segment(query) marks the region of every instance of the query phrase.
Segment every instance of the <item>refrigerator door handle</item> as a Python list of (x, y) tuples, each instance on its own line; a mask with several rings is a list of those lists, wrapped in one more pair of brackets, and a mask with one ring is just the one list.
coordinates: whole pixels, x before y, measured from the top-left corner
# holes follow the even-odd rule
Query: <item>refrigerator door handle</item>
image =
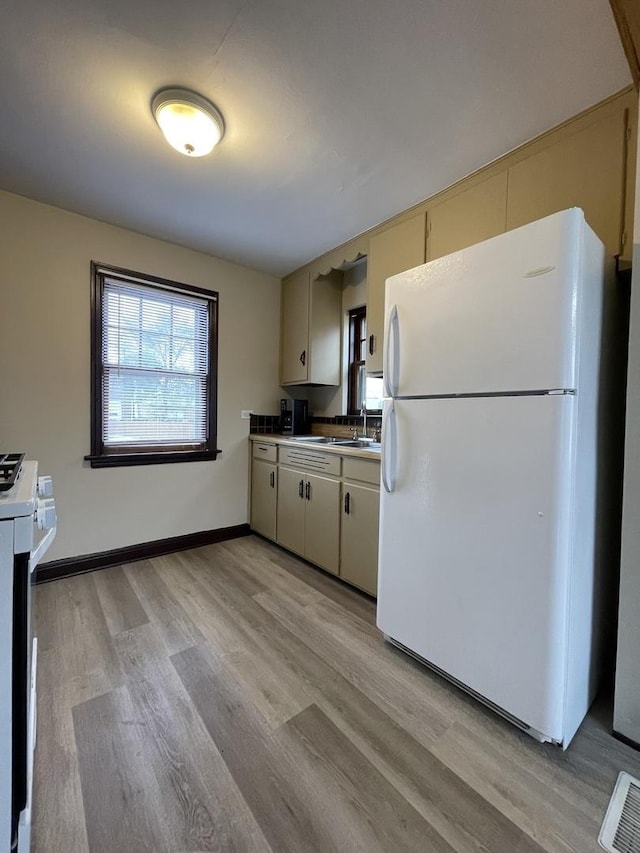
[(389, 316), (384, 344), (384, 357), (383, 374), (384, 396), (389, 397), (395, 397), (398, 391), (399, 377), (399, 322), (397, 306), (394, 305)]
[(383, 431), (381, 469), (382, 482), (384, 488), (387, 493), (391, 493), (395, 491), (396, 485), (397, 461), (397, 428), (395, 408), (392, 401), (385, 410), (383, 425)]

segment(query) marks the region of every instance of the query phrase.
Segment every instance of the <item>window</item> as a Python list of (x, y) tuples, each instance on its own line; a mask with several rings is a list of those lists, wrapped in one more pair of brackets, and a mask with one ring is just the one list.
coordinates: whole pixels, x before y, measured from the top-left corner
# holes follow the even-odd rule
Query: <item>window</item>
[(217, 293), (179, 283), (92, 263), (92, 446), (89, 458), (93, 467), (216, 459), (216, 407)]
[(349, 352), (348, 375), (348, 414), (353, 415), (359, 414), (364, 402), (368, 411), (379, 411), (382, 407), (382, 378), (366, 376), (366, 345), (367, 341), (366, 324), (366, 306), (349, 311)]
[(365, 399), (366, 365), (366, 308), (362, 307), (349, 311), (349, 353), (348, 376), (348, 414), (359, 414)]

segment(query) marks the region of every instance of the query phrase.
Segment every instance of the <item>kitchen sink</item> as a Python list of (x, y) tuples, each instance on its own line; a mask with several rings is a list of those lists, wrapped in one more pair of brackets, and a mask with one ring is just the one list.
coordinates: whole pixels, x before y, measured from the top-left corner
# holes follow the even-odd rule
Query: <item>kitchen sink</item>
[(311, 443), (315, 445), (321, 444), (334, 445), (346, 447), (369, 449), (376, 451), (381, 450), (381, 444), (370, 440), (360, 439), (352, 439), (336, 437), (320, 436), (289, 436), (288, 440), (296, 441), (302, 443)]
[(362, 440), (357, 440), (342, 440), (338, 442), (341, 446), (346, 447), (350, 447), (368, 449), (380, 451), (381, 447), (381, 443), (372, 441)]
[(335, 437), (317, 436), (287, 436), (287, 440), (298, 441), (300, 442), (320, 444), (341, 444), (350, 439), (343, 439)]

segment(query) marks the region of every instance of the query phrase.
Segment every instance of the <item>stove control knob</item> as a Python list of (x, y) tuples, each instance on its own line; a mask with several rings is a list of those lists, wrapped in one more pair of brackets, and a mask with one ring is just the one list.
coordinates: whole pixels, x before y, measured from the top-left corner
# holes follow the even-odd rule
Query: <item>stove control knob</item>
[(55, 505), (55, 501), (51, 498), (46, 498), (37, 500), (36, 518), (38, 528), (44, 530), (48, 530), (56, 526), (57, 520)]
[(39, 497), (43, 498), (52, 496), (53, 492), (52, 476), (40, 476), (38, 479), (38, 485), (37, 489)]

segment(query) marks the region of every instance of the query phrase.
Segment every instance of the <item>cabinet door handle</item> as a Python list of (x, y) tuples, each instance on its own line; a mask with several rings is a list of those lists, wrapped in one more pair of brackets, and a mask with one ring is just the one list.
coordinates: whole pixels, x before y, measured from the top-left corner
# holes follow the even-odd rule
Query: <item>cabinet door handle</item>
[(384, 340), (385, 342), (383, 356), (384, 356), (383, 373), (383, 396), (388, 397), (394, 397), (398, 394), (399, 380), (400, 352), (400, 331), (398, 310), (395, 304), (390, 312)]
[(298, 493), (300, 498), (304, 498), (304, 480), (300, 480), (299, 482), (299, 486)]
[(270, 474), (270, 484), (271, 488), (274, 488), (275, 486), (275, 472), (272, 471)]
[(307, 481), (306, 486), (306, 490), (305, 492), (307, 501), (308, 500), (310, 500), (311, 494), (311, 485), (310, 481)]
[(369, 335), (369, 340), (368, 344), (369, 354), (372, 356), (375, 350), (375, 337), (373, 333)]
[(344, 511), (346, 515), (350, 514), (350, 494), (351, 493), (347, 492), (344, 497)]
[(393, 400), (385, 400), (383, 411), (382, 441), (381, 456), (381, 475), (383, 487), (388, 494), (394, 493), (396, 487), (397, 467), (397, 426), (396, 413)]
[(300, 355), (299, 359), (302, 365), (305, 366), (306, 362), (306, 350), (303, 350), (301, 354)]

